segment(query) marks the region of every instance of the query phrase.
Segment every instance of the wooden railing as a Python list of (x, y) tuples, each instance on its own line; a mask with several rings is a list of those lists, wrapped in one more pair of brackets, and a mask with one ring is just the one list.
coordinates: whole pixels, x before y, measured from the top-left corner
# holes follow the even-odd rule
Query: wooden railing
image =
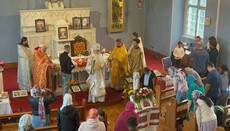
[(158, 130), (161, 131), (176, 131), (177, 129), (177, 118), (184, 118), (186, 117), (187, 107), (187, 100), (183, 101), (179, 103), (178, 104), (175, 97), (171, 97), (173, 98), (170, 98), (169, 103), (166, 107), (166, 112), (162, 114), (162, 112), (160, 117), (159, 120), (159, 125)]
[[(17, 124), (21, 116), (25, 114), (32, 114), (31, 110), (30, 112), (24, 112), (8, 114), (0, 115), (0, 130), (10, 128), (14, 127), (16, 123), (16, 127), (18, 127), (18, 124)], [(76, 106), (77, 110), (78, 108), (79, 117), (80, 121), (85, 121), (86, 119), (86, 101), (84, 98), (82, 101), (82, 105), (80, 106)], [(56, 120), (57, 114), (58, 109), (52, 109), (51, 112), (50, 116), (51, 124), (56, 124)]]
[(175, 97), (176, 95), (174, 92), (174, 87), (170, 87), (163, 89), (158, 85), (155, 86), (156, 94), (156, 99), (158, 106), (159, 104), (160, 111), (163, 111), (161, 110), (162, 108), (162, 103), (167, 102), (171, 97)]

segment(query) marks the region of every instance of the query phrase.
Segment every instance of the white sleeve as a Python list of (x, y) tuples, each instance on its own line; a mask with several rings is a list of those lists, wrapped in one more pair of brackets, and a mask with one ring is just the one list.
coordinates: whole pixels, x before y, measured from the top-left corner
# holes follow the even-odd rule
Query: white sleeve
[(198, 129), (199, 131), (201, 127), (201, 115), (200, 106), (199, 106), (196, 111), (196, 117)]
[(87, 64), (85, 68), (85, 69), (90, 75), (92, 67), (93, 62), (92, 64), (93, 61), (92, 61), (90, 57), (87, 62)]

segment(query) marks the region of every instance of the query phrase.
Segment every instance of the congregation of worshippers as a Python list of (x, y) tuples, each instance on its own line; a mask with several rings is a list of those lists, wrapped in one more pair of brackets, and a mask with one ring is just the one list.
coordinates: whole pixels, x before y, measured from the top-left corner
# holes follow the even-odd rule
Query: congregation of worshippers
[[(219, 131), (230, 130), (230, 80), (229, 59), (226, 55), (226, 44), (218, 38), (218, 26), (215, 31), (207, 34), (206, 29), (213, 30), (213, 23), (220, 27), (219, 32), (223, 30), (222, 26), (205, 10), (210, 8), (211, 3), (206, 4), (208, 0), (185, 0), (184, 28), (183, 37), (189, 37), (184, 39), (170, 38), (170, 45), (166, 45), (167, 36), (157, 36), (162, 32), (166, 33), (171, 32), (171, 37), (176, 37), (177, 21), (173, 17), (170, 30), (166, 29), (164, 17), (169, 15), (164, 10), (160, 10), (162, 4), (168, 4), (161, 0), (131, 0), (137, 2), (137, 7), (132, 7), (133, 3), (123, 0), (107, 0), (108, 11), (99, 12), (97, 8), (106, 8), (101, 5), (97, 7), (97, 2), (87, 2), (93, 4), (93, 8), (71, 8), (74, 4), (73, 0), (66, 1), (62, 0), (44, 0), (43, 5), (45, 9), (20, 10), (20, 39), (17, 44), (13, 45), (17, 50), (16, 66), (0, 56), (0, 122), (0, 130), (37, 131), (162, 131)], [(107, 31), (103, 31), (106, 20), (101, 21), (107, 12), (108, 18)], [(230, 4), (228, 1), (224, 4), (217, 0), (219, 13), (221, 5), (225, 6)], [(178, 11), (175, 8), (179, 2), (173, 0), (172, 11)], [(4, 52), (6, 56), (11, 53), (5, 53), (4, 48), (0, 48), (0, 55)], [(158, 14), (150, 12), (154, 7), (154, 11), (159, 10)], [(154, 25), (162, 19), (158, 28)], [(0, 12), (4, 12), (2, 6), (0, 1)], [(4, 35), (0, 33), (0, 38), (4, 39)], [(163, 31), (157, 30), (161, 26)], [(144, 32), (151, 32), (147, 36)], [(29, 3), (28, 8), (34, 4)], [(0, 24), (8, 22), (2, 22), (0, 17)], [(155, 38), (163, 40), (154, 41)], [(174, 12), (169, 12), (175, 17)], [(138, 16), (143, 13), (144, 17)], [(150, 19), (155, 16), (154, 21)], [(138, 27), (144, 25), (143, 29)], [(208, 14), (207, 18), (204, 13)], [(69, 4), (69, 8), (65, 8)]]

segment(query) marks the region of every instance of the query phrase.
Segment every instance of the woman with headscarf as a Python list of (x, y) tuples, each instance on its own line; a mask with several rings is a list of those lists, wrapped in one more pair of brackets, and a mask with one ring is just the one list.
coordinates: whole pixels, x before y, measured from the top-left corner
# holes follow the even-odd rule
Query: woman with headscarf
[(72, 101), (72, 95), (68, 93), (67, 92), (64, 96), (63, 100), (63, 104), (58, 110), (57, 115), (57, 119), (58, 131), (78, 131), (78, 130), (80, 123), (78, 111), (73, 105), (72, 107), (73, 102)]
[(192, 96), (192, 94), (195, 90), (200, 91), (203, 95), (205, 92), (204, 86), (202, 82), (196, 80), (196, 78), (192, 75), (188, 75), (187, 77), (187, 81), (189, 88), (187, 93), (188, 105), (187, 111), (187, 115), (186, 117), (188, 121), (189, 117), (189, 115), (188, 117), (189, 111), (194, 111), (194, 106), (193, 99), (197, 99), (196, 98), (195, 96), (197, 95), (198, 97), (199, 93), (195, 94)]
[(202, 82), (202, 80), (200, 76), (193, 68), (187, 67), (185, 69), (185, 73), (188, 77), (188, 75), (193, 75), (196, 79), (198, 82)]
[[(29, 102), (32, 109), (32, 113), (33, 121), (32, 123), (33, 127), (41, 127), (50, 125), (50, 123), (49, 114), (51, 113), (51, 109), (50, 109), (49, 105), (57, 100), (57, 98), (54, 93), (54, 92), (49, 89), (45, 88), (46, 89), (41, 89), (37, 86), (34, 86), (33, 88), (33, 92), (32, 96), (29, 97)], [(49, 98), (46, 96), (46, 92), (49, 91), (51, 95), (51, 98)]]
[(20, 117), (19, 121), (19, 125), (18, 123), (19, 127), (18, 131), (35, 131), (34, 127), (32, 125), (32, 120), (33, 120), (31, 115), (27, 114), (24, 114), (24, 115)]
[(188, 87), (186, 79), (186, 76), (184, 72), (183, 71), (179, 71), (174, 67), (170, 67), (168, 70), (169, 75), (170, 73), (171, 78), (173, 78), (174, 88), (174, 90), (176, 94), (176, 98), (177, 102), (180, 102), (186, 99), (187, 97), (187, 93)]
[(214, 112), (213, 107), (214, 105), (211, 99), (203, 95), (201, 95), (196, 101), (196, 102), (198, 106), (195, 112), (196, 116), (196, 117), (198, 128), (199, 131), (216, 131), (217, 125), (217, 118)]
[(99, 121), (98, 117), (98, 113), (97, 109), (93, 108), (89, 110), (89, 115), (88, 113), (87, 121), (82, 123), (79, 128), (78, 131), (106, 131), (106, 129), (104, 123)]
[(129, 101), (130, 102), (127, 102), (125, 111), (120, 114), (117, 120), (115, 126), (115, 130), (113, 131), (128, 131), (128, 128), (127, 121), (129, 117), (134, 117), (138, 120), (136, 121), (139, 121), (139, 117), (137, 113), (135, 113), (135, 106), (133, 102)]

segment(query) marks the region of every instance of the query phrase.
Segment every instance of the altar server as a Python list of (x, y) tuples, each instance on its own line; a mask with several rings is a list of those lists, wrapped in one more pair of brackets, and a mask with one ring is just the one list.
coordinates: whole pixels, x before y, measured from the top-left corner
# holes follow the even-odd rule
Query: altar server
[(90, 57), (87, 62), (86, 68), (85, 68), (88, 73), (89, 73), (89, 78), (88, 76), (87, 82), (90, 86), (89, 91), (89, 97), (88, 102), (92, 102), (94, 103), (99, 102), (103, 102), (105, 101), (105, 97), (106, 93), (105, 88), (104, 72), (103, 71), (105, 63), (105, 61), (101, 53), (100, 52), (100, 44), (94, 44), (93, 47), (93, 53)]
[(29, 66), (33, 65), (32, 63), (32, 53), (29, 49), (28, 41), (27, 37), (23, 37), (22, 36), (21, 41), (18, 46), (18, 72), (17, 81), (19, 85), (19, 88), (23, 90), (23, 89), (28, 90), (31, 88), (32, 88), (32, 67)]
[(112, 59), (112, 62), (110, 62), (111, 68), (111, 88), (114, 88), (116, 90), (121, 90), (125, 88), (125, 80), (121, 77), (120, 76), (124, 73), (128, 71), (128, 60), (126, 48), (124, 44), (121, 40), (122, 39), (117, 39), (116, 41), (116, 45), (113, 50), (109, 57), (109, 59)]
[(139, 72), (139, 74), (142, 74), (143, 70), (143, 53), (139, 46), (138, 46), (140, 42), (140, 40), (138, 39), (134, 39), (133, 42), (133, 46), (134, 46), (131, 50), (129, 55), (128, 53), (128, 57), (129, 73), (130, 71), (132, 75), (133, 72)]
[[(138, 37), (138, 33), (137, 32), (133, 32), (132, 35), (132, 40), (137, 39), (141, 40), (140, 41), (138, 45), (141, 50), (143, 53), (142, 64), (143, 62), (143, 67), (146, 67), (146, 63), (144, 50), (142, 41), (141, 37)], [(128, 51), (128, 56), (130, 54), (133, 47), (134, 47), (133, 42), (132, 44)]]

